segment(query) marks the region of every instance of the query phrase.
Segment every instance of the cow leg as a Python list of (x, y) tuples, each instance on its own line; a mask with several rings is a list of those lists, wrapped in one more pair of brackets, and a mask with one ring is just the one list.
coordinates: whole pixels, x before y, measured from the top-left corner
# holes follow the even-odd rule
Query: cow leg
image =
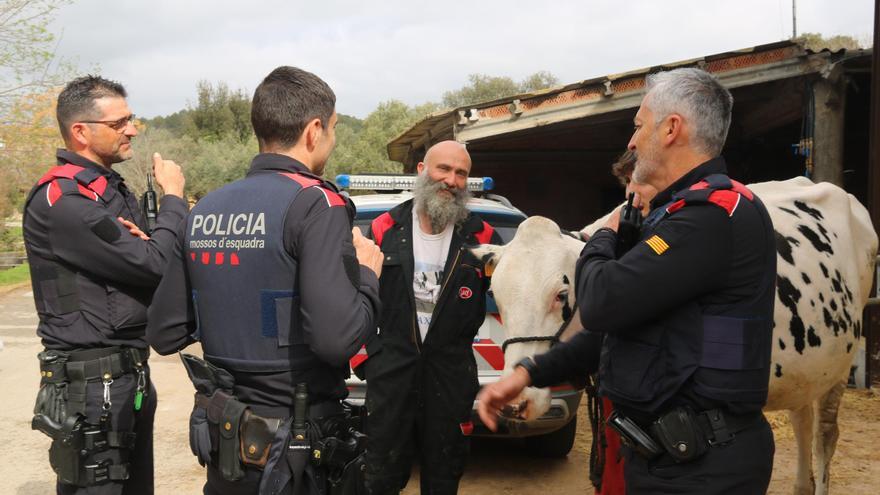
[(830, 481), (830, 465), (839, 436), (838, 417), (839, 407), (846, 385), (842, 380), (817, 401), (817, 417), (813, 451), (816, 462), (817, 471), (820, 476), (815, 495), (827, 495)]
[(797, 447), (797, 468), (794, 489), (794, 495), (813, 495), (815, 490), (815, 484), (812, 471), (812, 445), (814, 429), (814, 413), (812, 403), (790, 411), (789, 416), (794, 430)]

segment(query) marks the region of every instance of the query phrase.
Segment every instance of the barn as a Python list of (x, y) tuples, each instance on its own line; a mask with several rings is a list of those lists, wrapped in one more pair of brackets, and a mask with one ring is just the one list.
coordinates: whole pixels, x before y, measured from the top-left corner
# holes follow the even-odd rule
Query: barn
[[(872, 119), (872, 50), (812, 51), (795, 42), (785, 41), (594, 78), (562, 86), (435, 113), (421, 120), (387, 144), (389, 156), (411, 173), (430, 145), (449, 138), (467, 144), (473, 160), (472, 175), (494, 177), (497, 193), (507, 197), (527, 214), (548, 216), (565, 228), (578, 229), (610, 210), (622, 197), (621, 189), (609, 172), (611, 163), (624, 151), (632, 132), (632, 121), (643, 95), (647, 74), (682, 67), (698, 67), (715, 74), (735, 98), (733, 120), (724, 153), (732, 177), (747, 183), (791, 178), (800, 175), (841, 185), (871, 210), (876, 226), (880, 197), (880, 163), (869, 166), (878, 145), (870, 143)], [(869, 349), (880, 350), (877, 316), (865, 318)], [(869, 352), (869, 375), (880, 382), (880, 352)], [(856, 373), (862, 383), (866, 372)]]

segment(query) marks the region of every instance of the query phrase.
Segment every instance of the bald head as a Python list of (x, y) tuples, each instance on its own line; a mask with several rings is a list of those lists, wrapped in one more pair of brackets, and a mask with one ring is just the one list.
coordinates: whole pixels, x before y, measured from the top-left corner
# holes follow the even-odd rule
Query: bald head
[(468, 172), (469, 173), (471, 165), (471, 160), (464, 144), (451, 140), (447, 140), (437, 143), (429, 148), (425, 155), (424, 160), (424, 164), (434, 165), (442, 161), (448, 162), (453, 161), (462, 163), (466, 163)]

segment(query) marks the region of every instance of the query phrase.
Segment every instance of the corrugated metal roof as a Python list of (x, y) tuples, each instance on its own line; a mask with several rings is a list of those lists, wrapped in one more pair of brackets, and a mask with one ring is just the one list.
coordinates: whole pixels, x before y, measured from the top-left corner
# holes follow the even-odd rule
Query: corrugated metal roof
[[(845, 55), (845, 51), (831, 52), (827, 50), (813, 52), (792, 41), (783, 41), (774, 43), (615, 74), (611, 74), (553, 88), (510, 96), (492, 101), (436, 112), (419, 121), (390, 142), (387, 147), (390, 159), (405, 163), (413, 150), (419, 151), (442, 139), (454, 139), (465, 142), (514, 131), (636, 107), (640, 104), (646, 76), (652, 73), (683, 67), (699, 67), (717, 75), (727, 87), (736, 87), (824, 71), (827, 66)], [(868, 54), (871, 50), (860, 50), (859, 55)]]

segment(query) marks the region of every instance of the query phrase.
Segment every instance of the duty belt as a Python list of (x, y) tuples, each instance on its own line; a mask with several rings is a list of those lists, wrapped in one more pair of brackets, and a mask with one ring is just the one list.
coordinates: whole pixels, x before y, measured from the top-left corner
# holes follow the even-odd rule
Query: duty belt
[[(263, 469), (267, 462), (271, 445), (280, 426), (287, 418), (263, 417), (253, 412), (249, 406), (239, 401), (236, 397), (217, 389), (210, 397), (196, 391), (195, 398), (195, 406), (205, 409), (208, 422), (216, 428), (219, 470), (231, 480), (244, 474), (238, 465), (237, 451), (242, 462)], [(310, 405), (309, 419), (316, 420), (344, 413), (344, 407), (338, 402), (328, 401)]]
[(686, 407), (675, 407), (649, 423), (637, 421), (634, 417), (628, 417), (615, 410), (609, 418), (609, 425), (620, 433), (622, 442), (640, 455), (650, 460), (666, 453), (677, 462), (689, 462), (698, 458), (713, 446), (726, 444), (734, 440), (736, 434), (756, 424), (763, 417), (761, 412), (736, 415), (721, 409), (714, 409), (698, 412)]
[(109, 347), (66, 352), (46, 351), (47, 358), (41, 358), (40, 362), (41, 378), (44, 382), (53, 383), (69, 381), (89, 381), (105, 378), (108, 373), (112, 379), (134, 372), (146, 362), (149, 356), (149, 349)]
[(68, 383), (68, 391), (69, 411), (85, 414), (86, 393), (87, 382), (98, 380), (110, 380), (128, 374), (141, 371), (149, 356), (149, 349), (140, 349), (128, 347), (109, 347), (71, 351), (58, 351), (50, 350), (40, 353), (41, 383)]
[(750, 427), (756, 423), (762, 415), (760, 412), (742, 415), (735, 415), (720, 409), (712, 409), (696, 414), (697, 423), (706, 435), (710, 445), (715, 445), (724, 444), (732, 440), (735, 434)]

